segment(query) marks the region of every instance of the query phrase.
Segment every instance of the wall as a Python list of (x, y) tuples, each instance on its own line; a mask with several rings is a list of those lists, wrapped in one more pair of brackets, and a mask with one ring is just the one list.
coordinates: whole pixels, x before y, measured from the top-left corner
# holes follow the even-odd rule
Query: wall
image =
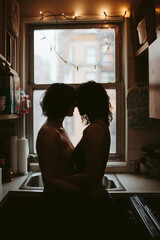
[(44, 12), (45, 10), (49, 10), (55, 13), (55, 14), (62, 13), (64, 12), (67, 16), (67, 13), (73, 13), (74, 11), (78, 13), (78, 15), (84, 16), (85, 15), (102, 15), (103, 17), (103, 11), (105, 11), (110, 15), (123, 15), (125, 10), (129, 10), (132, 0), (98, 0), (100, 1), (94, 0), (80, 0), (82, 1), (76, 0), (58, 0), (60, 1), (52, 0), (19, 0), (20, 5), (21, 9), (21, 16), (24, 17), (39, 17), (39, 15), (40, 11)]

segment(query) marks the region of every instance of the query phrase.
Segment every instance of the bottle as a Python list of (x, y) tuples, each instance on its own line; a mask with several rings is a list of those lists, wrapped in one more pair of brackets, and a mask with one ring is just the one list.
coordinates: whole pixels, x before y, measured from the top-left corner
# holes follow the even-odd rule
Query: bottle
[(13, 172), (11, 168), (10, 169), (9, 167), (7, 176), (8, 180), (7, 178), (8, 182), (14, 181), (13, 180)]

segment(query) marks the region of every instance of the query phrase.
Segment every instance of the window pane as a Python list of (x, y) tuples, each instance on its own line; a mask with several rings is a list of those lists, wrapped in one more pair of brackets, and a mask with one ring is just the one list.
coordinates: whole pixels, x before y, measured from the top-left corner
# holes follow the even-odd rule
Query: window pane
[(115, 77), (114, 79), (114, 74), (111, 70), (111, 72), (109, 71), (101, 71), (100, 80), (101, 83), (111, 82), (109, 83), (114, 82)]
[(52, 53), (51, 48), (50, 42), (47, 41), (48, 38), (50, 40), (48, 41), (54, 42), (54, 38), (55, 32), (54, 30), (49, 30), (41, 31), (38, 30), (34, 31), (34, 83), (39, 84), (49, 84), (53, 82), (57, 81), (58, 76), (57, 73), (58, 64), (56, 55)]
[(97, 72), (95, 81), (99, 82), (101, 81), (100, 76), (102, 71), (105, 71), (108, 75), (103, 82), (107, 83), (110, 81), (115, 82), (115, 28), (106, 28), (102, 29), (73, 29), (41, 30), (34, 30), (34, 83), (39, 84), (49, 84), (54, 82), (77, 83), (81, 83), (86, 81), (86, 72)]
[(114, 57), (115, 59), (114, 52), (114, 47), (113, 43), (112, 43), (109, 48), (108, 52), (106, 55), (106, 50), (108, 46), (107, 44), (103, 45), (102, 44), (101, 52), (102, 50), (103, 60), (101, 64), (104, 66), (107, 66), (108, 71), (109, 70), (113, 68), (114, 64)]
[(86, 62), (88, 65), (95, 64), (96, 64), (96, 48), (94, 47), (87, 47), (86, 52)]
[[(72, 117), (66, 117), (64, 122), (64, 126), (74, 146), (76, 146), (82, 136), (82, 133), (84, 129), (86, 126), (82, 123), (81, 118), (79, 114), (77, 107), (74, 111), (74, 116)], [(37, 134), (41, 126), (42, 126), (46, 119), (47, 118), (42, 115), (42, 109), (41, 111), (40, 103), (41, 97), (44, 92), (45, 91), (39, 90), (35, 90), (34, 93), (33, 98), (34, 96), (34, 120), (33, 118), (34, 124), (33, 128), (34, 134), (34, 152), (36, 152), (36, 142)], [(110, 99), (113, 109), (112, 108), (113, 116), (113, 120), (111, 123), (110, 129), (111, 133), (111, 144), (110, 153), (116, 153), (116, 94), (115, 90), (108, 89), (107, 92), (110, 97)]]
[(86, 75), (86, 81), (88, 81), (92, 80), (96, 81), (96, 73), (94, 72), (87, 72)]

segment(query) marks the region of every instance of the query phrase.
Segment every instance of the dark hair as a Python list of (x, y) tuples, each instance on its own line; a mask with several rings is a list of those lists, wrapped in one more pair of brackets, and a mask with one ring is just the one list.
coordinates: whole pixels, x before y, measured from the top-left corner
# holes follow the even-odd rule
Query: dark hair
[(98, 118), (102, 118), (107, 124), (109, 127), (111, 120), (112, 122), (112, 112), (110, 111), (111, 107), (109, 96), (108, 96), (106, 91), (100, 83), (97, 83), (93, 81), (89, 81), (87, 82), (82, 84), (78, 87), (76, 89), (76, 98), (77, 106), (79, 110), (82, 120), (86, 120), (86, 124), (87, 124), (94, 121), (94, 120)]
[(68, 112), (70, 106), (74, 105), (75, 103), (75, 89), (72, 87), (66, 84), (62, 83), (53, 83), (46, 91), (43, 96), (43, 98), (41, 102), (40, 103), (42, 110), (43, 115), (49, 117), (47, 118), (56, 119), (62, 116), (62, 118), (66, 116)]

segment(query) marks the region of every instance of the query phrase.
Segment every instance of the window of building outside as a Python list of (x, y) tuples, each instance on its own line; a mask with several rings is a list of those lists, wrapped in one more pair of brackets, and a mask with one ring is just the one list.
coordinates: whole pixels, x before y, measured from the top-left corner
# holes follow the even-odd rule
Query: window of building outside
[[(31, 60), (29, 65), (30, 81), (28, 85), (31, 98), (33, 103), (32, 112), (29, 116), (28, 128), (28, 135), (32, 140), (30, 144), (30, 152), (36, 153), (36, 149), (35, 145), (38, 131), (46, 119), (43, 115), (39, 104), (42, 98), (43, 93), (49, 85), (55, 82), (66, 83), (75, 86), (75, 87), (84, 82), (91, 80), (102, 83), (108, 94), (112, 105), (113, 120), (110, 125), (111, 141), (110, 156), (119, 155), (121, 154), (119, 145), (120, 143), (119, 139), (125, 135), (118, 137), (121, 133), (120, 129), (121, 120), (117, 119), (118, 111), (122, 111), (121, 102), (116, 100), (121, 98), (120, 96), (121, 88), (120, 79), (118, 71), (120, 62), (116, 54), (119, 47), (120, 42), (116, 40), (118, 26), (112, 26), (100, 28), (93, 28), (93, 26), (78, 29), (74, 28), (58, 29), (38, 29), (34, 26), (27, 29), (32, 33), (28, 45), (30, 50), (29, 54)], [(77, 109), (75, 109), (73, 118), (67, 117), (65, 120), (64, 125), (73, 144), (75, 146), (81, 138), (83, 130), (85, 126), (82, 122)]]
[(97, 56), (96, 51), (96, 46), (92, 46), (94, 47), (86, 47), (86, 63), (89, 65), (96, 64), (96, 60)]

